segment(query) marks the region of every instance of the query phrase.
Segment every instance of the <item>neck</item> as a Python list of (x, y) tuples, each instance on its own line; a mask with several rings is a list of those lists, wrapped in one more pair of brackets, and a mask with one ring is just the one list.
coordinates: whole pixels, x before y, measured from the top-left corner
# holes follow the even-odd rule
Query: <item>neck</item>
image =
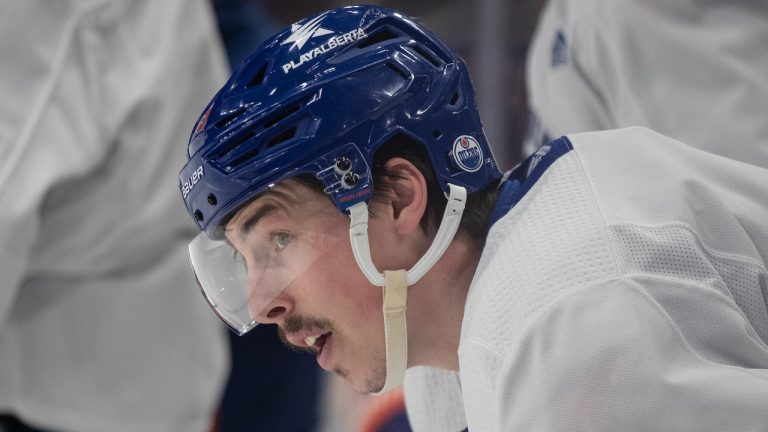
[(426, 365), (438, 368), (458, 371), (458, 349), (465, 304), (469, 288), (480, 257), (481, 247), (462, 233), (457, 233), (456, 237), (439, 261), (418, 283), (409, 288), (407, 320), (408, 324), (408, 366)]

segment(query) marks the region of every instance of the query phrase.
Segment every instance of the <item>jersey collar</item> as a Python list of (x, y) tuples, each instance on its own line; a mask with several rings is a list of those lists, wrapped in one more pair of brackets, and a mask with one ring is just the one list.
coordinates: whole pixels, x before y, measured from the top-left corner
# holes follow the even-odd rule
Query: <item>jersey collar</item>
[(574, 149), (567, 137), (563, 136), (544, 145), (536, 152), (503, 176), (499, 185), (499, 194), (490, 218), (489, 229), (500, 219), (510, 211), (527, 193), (536, 183), (554, 162), (567, 153)]

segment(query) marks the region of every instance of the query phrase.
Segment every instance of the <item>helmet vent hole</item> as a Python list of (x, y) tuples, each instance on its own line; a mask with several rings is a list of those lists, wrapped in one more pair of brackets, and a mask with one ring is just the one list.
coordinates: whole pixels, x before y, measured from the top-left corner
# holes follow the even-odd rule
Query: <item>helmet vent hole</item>
[(269, 139), (266, 144), (267, 147), (271, 147), (280, 144), (289, 140), (293, 138), (296, 134), (297, 130), (297, 126), (293, 126), (288, 129)]
[(361, 40), (356, 46), (361, 49), (380, 43), (400, 37), (401, 35), (392, 28), (388, 26), (379, 28), (371, 34)]
[(245, 111), (244, 107), (239, 109), (233, 112), (222, 118), (215, 123), (215, 127), (217, 128), (221, 128), (229, 124), (230, 123), (237, 117)]
[(269, 128), (273, 126), (282, 120), (299, 111), (301, 106), (298, 103), (280, 112), (269, 119), (265, 120), (263, 124), (264, 128)]
[(392, 63), (385, 63), (388, 68), (396, 73), (404, 79), (407, 80), (410, 78), (410, 74), (397, 65)]
[(437, 55), (426, 47), (420, 44), (415, 44), (412, 48), (414, 52), (428, 62), (433, 66), (438, 69), (442, 67), (444, 63), (442, 61)]
[(459, 104), (461, 100), (461, 94), (459, 90), (458, 90), (456, 91), (455, 91), (450, 100), (448, 104), (449, 106), (453, 107), (457, 107)]
[(433, 131), (432, 134), (435, 139), (440, 139), (442, 137), (442, 133), (441, 131), (436, 129), (436, 130)]
[(255, 136), (255, 131), (250, 131), (228, 142), (226, 146), (221, 149), (219, 153), (219, 157), (223, 157), (235, 149), (245, 142), (251, 139)]
[[(265, 144), (266, 147), (272, 147), (287, 142), (295, 136), (297, 132), (297, 128), (295, 125), (269, 139)], [(230, 162), (229, 166), (232, 168), (237, 167), (258, 155), (262, 149), (261, 147), (253, 147), (243, 153)]]
[(267, 67), (266, 61), (259, 69), (253, 77), (248, 83), (245, 88), (251, 88), (261, 84), (264, 80), (265, 75)]

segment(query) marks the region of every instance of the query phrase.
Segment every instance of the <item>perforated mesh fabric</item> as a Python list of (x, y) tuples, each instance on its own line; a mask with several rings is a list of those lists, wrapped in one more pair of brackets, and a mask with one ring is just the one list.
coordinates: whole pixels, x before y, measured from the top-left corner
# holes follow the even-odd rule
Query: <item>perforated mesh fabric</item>
[(424, 366), (407, 369), (404, 385), (405, 400), (410, 426), (414, 432), (458, 432), (464, 430), (467, 425), (465, 416), (460, 383), (458, 373)]
[[(764, 268), (760, 268), (753, 263), (723, 259), (714, 261), (716, 268), (730, 288), (735, 300), (764, 342), (768, 345), (768, 276)], [(759, 286), (760, 290), (754, 289)]]
[[(509, 350), (509, 343), (517, 338), (542, 310), (570, 291), (590, 282), (616, 276), (607, 237), (597, 205), (583, 177), (580, 164), (575, 155), (562, 156), (518, 204), (502, 219), (492, 227), (476, 276), (469, 293), (463, 326), (460, 352), (460, 364), (469, 430), (494, 430), (493, 411), (497, 406), (497, 387), (496, 374), (504, 357)], [(480, 375), (469, 372), (470, 379), (465, 379), (464, 371), (485, 371)]]
[(718, 291), (734, 301), (746, 316), (764, 342), (768, 343), (768, 307), (764, 298), (766, 273), (762, 264), (744, 258), (721, 254), (706, 248), (697, 240), (690, 227), (682, 224), (672, 224), (664, 226), (650, 227), (627, 224), (611, 226), (609, 232), (616, 245), (617, 259), (622, 273), (629, 275), (639, 275), (650, 274), (688, 283), (692, 281)]
[[(614, 275), (615, 271), (600, 213), (583, 179), (579, 162), (575, 155), (565, 155), (554, 165), (558, 168), (547, 172), (531, 191), (510, 212), (507, 216), (492, 227), (479, 267), (492, 266), (501, 273), (493, 276), (511, 282), (514, 290), (507, 286), (488, 288), (491, 276), (481, 276), (472, 283), (467, 304), (466, 318), (463, 325), (466, 330), (478, 326), (486, 328), (485, 340), (493, 347), (502, 345), (521, 330), (520, 326), (566, 290), (599, 278)], [(486, 320), (502, 316), (509, 325), (501, 326)], [(482, 304), (474, 303), (475, 292), (483, 290)], [(546, 195), (536, 192), (546, 188)], [(484, 313), (475, 314), (475, 309)]]

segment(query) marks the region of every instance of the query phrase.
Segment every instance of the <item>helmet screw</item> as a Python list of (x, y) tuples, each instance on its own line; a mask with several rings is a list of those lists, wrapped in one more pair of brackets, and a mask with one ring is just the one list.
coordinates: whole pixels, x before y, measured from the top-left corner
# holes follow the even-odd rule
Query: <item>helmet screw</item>
[(207, 198), (207, 202), (211, 205), (213, 206), (217, 205), (217, 200), (216, 196), (212, 193), (210, 193)]
[(351, 188), (355, 186), (359, 180), (359, 175), (356, 174), (351, 172), (349, 172), (343, 176), (342, 182), (345, 188)]
[(346, 173), (350, 170), (352, 165), (351, 160), (346, 157), (341, 157), (336, 159), (335, 164), (335, 170), (337, 174), (341, 175)]
[(202, 222), (203, 220), (203, 216), (202, 212), (198, 209), (199, 210), (195, 210), (194, 215), (195, 220), (199, 222)]

